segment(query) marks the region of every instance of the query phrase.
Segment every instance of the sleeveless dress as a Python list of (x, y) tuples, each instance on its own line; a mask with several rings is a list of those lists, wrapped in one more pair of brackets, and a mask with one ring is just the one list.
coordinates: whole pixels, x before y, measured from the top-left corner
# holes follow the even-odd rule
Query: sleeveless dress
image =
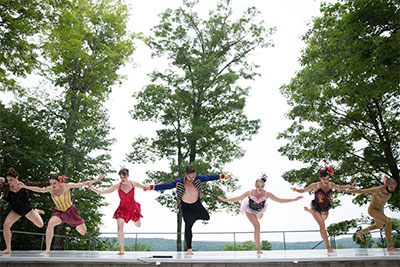
[(119, 206), (115, 212), (113, 218), (117, 219), (118, 218), (122, 218), (127, 223), (131, 220), (135, 222), (136, 222), (142, 218), (144, 217), (141, 214), (141, 208), (139, 203), (135, 201), (134, 195), (135, 193), (135, 188), (132, 182), (130, 182), (132, 186), (132, 187), (129, 192), (125, 193), (121, 188), (121, 183), (118, 190), (118, 193), (121, 201)]
[(258, 199), (250, 193), (250, 196), (242, 201), (241, 208), (241, 213), (244, 214), (247, 212), (253, 214), (254, 214), (258, 217), (259, 217), (264, 213), (267, 208), (267, 204), (266, 202), (267, 196), (267, 192), (265, 192), (265, 195)]
[(330, 199), (331, 199), (333, 194), (332, 189), (328, 189), (330, 190), (327, 192), (324, 191), (320, 188), (318, 183), (318, 188), (315, 192), (315, 198), (316, 199), (312, 200), (311, 205), (313, 209), (321, 213), (321, 212), (325, 212), (329, 210), (331, 207)]
[(5, 222), (4, 221), (8, 215), (12, 210), (22, 217), (23, 217), (32, 210), (32, 206), (30, 202), (28, 197), (28, 193), (24, 190), (26, 189), (21, 188), (18, 192), (14, 192), (10, 190), (9, 190), (7, 195), (4, 199), (9, 203), (7, 210), (5, 212), (2, 217), (2, 222)]

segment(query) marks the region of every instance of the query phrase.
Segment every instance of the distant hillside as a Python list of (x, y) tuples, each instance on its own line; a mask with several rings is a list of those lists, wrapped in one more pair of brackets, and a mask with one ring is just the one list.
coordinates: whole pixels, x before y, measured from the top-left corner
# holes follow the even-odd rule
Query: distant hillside
[[(136, 241), (150, 246), (152, 251), (176, 251), (176, 240), (171, 239), (157, 238), (138, 238)], [(221, 251), (225, 248), (227, 243), (231, 243), (233, 242), (217, 241), (193, 241), (193, 249), (200, 251)], [(286, 242), (286, 250), (298, 250), (311, 249), (320, 242), (314, 241), (309, 241), (305, 242)], [(339, 243), (346, 248), (358, 248), (357, 244), (353, 242), (352, 238), (343, 238), (339, 239), (336, 239), (337, 246)], [(283, 242), (275, 242), (271, 242), (272, 246), (272, 250), (283, 250), (284, 246)], [(125, 238), (125, 245), (135, 245), (135, 238)], [(324, 244), (322, 243), (315, 249), (324, 249)], [(378, 239), (374, 239), (375, 243), (379, 240)], [(104, 239), (110, 239), (108, 238), (101, 238)], [(117, 240), (114, 241), (118, 244)]]

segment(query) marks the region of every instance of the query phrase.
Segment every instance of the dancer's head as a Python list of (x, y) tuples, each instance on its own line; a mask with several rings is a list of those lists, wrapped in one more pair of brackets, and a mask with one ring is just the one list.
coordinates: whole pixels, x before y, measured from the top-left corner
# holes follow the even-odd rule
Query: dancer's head
[(185, 177), (188, 182), (193, 182), (196, 176), (196, 168), (192, 165), (188, 165), (186, 168), (185, 173)]
[(320, 171), (319, 176), (320, 179), (322, 183), (329, 183), (329, 180), (332, 175), (333, 175), (333, 171), (334, 171), (332, 166), (327, 166), (325, 165), (324, 169)]
[(120, 177), (122, 182), (124, 182), (128, 181), (129, 175), (129, 171), (128, 169), (123, 167), (123, 169), (122, 167), (118, 173)]
[(265, 184), (266, 181), (268, 176), (265, 175), (267, 174), (262, 174), (262, 176), (256, 180), (255, 184), (256, 190), (257, 192), (261, 193), (263, 191)]
[(386, 189), (389, 193), (393, 193), (397, 186), (397, 181), (393, 178), (388, 178), (386, 182)]
[(17, 183), (19, 176), (18, 172), (15, 169), (11, 167), (7, 170), (6, 177), (6, 178), (9, 184), (12, 185), (16, 183)]
[(61, 176), (57, 173), (54, 173), (50, 175), (49, 180), (50, 186), (54, 189), (59, 188), (64, 181), (65, 181), (66, 177), (67, 176)]

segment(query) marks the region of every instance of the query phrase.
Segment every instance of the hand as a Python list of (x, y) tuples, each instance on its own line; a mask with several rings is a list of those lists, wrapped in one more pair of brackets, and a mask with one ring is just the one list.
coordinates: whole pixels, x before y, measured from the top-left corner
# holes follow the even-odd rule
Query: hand
[(355, 184), (356, 186), (356, 181), (355, 181), (351, 184), (350, 188), (354, 188)]
[(88, 183), (90, 184), (87, 184), (88, 188), (93, 189), (92, 183)]
[(226, 202), (226, 199), (220, 196), (218, 196), (218, 200), (219, 199), (222, 201)]
[(295, 198), (295, 201), (297, 201), (303, 198), (303, 196), (299, 196)]
[(5, 178), (4, 177), (0, 177), (0, 183), (4, 183), (5, 182)]
[(143, 190), (144, 191), (146, 191), (150, 189), (150, 185), (144, 185)]
[(231, 180), (232, 179), (232, 175), (231, 174), (227, 174), (225, 179)]
[(291, 187), (291, 190), (297, 192), (298, 192), (298, 189), (294, 187)]

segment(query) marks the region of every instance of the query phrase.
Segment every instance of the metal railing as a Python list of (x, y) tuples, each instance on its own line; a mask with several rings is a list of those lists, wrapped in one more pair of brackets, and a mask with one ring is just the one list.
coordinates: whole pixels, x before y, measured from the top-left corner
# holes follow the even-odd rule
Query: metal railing
[[(110, 246), (109, 243), (102, 240), (100, 236), (108, 235), (112, 235), (113, 237), (117, 236), (117, 232), (101, 232), (99, 237), (89, 236), (78, 236), (56, 235), (53, 236), (56, 237), (64, 238), (64, 250), (68, 250), (68, 246), (70, 239), (83, 239), (88, 241), (88, 250), (96, 250), (96, 242), (100, 243), (109, 250), (115, 250), (115, 248)], [(290, 231), (261, 231), (260, 234), (277, 234), (282, 236), (283, 249), (287, 251), (287, 235), (297, 233), (319, 233), (319, 230), (292, 230)], [(232, 235), (233, 245), (234, 250), (236, 250), (238, 244), (237, 235), (246, 235), (255, 233), (251, 231), (243, 231), (241, 232), (194, 232), (193, 235), (211, 235), (215, 237), (215, 235)], [(134, 245), (135, 251), (139, 250), (138, 249), (138, 244), (139, 236), (168, 236), (170, 235), (175, 236), (178, 234), (175, 232), (125, 232), (125, 236), (133, 235), (135, 240)], [(45, 246), (45, 233), (28, 232), (20, 231), (12, 231), (12, 234), (24, 234), (28, 235), (41, 236), (40, 250), (43, 250)], [(336, 238), (339, 236), (351, 236), (355, 233), (353, 232), (347, 233), (336, 236), (329, 236), (330, 243), (332, 248), (335, 249), (336, 247)], [(316, 242), (318, 243), (310, 249), (316, 249), (324, 241), (315, 241), (305, 240), (303, 241)], [(400, 233), (400, 229), (393, 229), (393, 231)], [(378, 230), (370, 232), (373, 233), (382, 233)], [(382, 242), (384, 237), (380, 236)], [(299, 242), (304, 242), (302, 241), (296, 241)], [(181, 234), (184, 236), (184, 233)]]

